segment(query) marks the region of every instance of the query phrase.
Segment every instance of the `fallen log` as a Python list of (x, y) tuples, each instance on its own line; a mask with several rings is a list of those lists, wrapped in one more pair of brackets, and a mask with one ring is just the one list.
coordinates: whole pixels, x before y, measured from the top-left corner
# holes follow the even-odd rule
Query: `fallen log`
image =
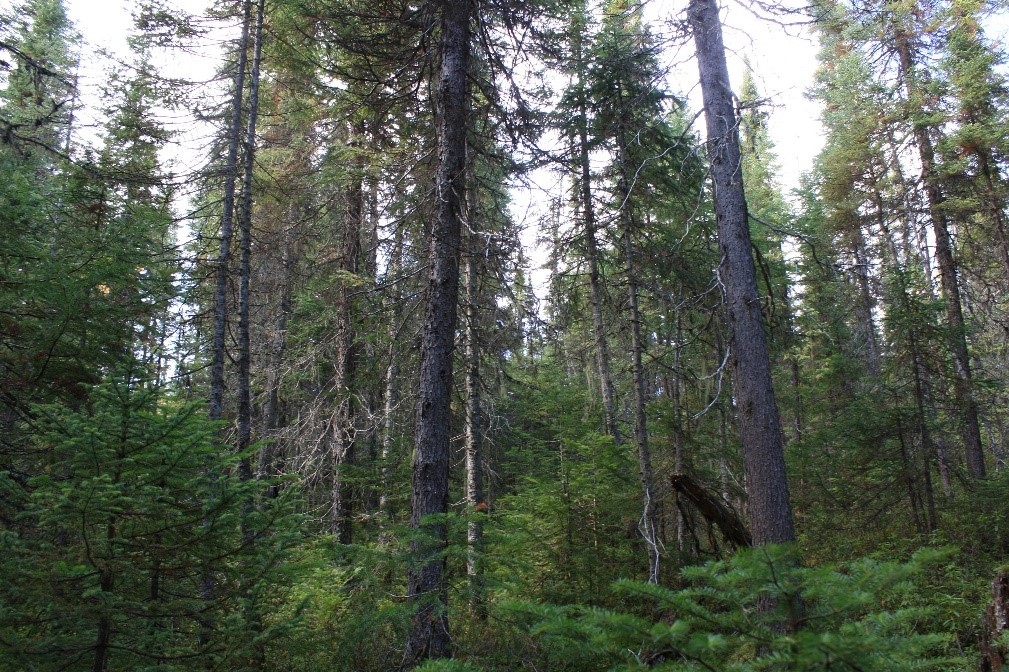
[(670, 476), (670, 481), (674, 489), (694, 506), (699, 513), (717, 526), (725, 538), (737, 548), (752, 546), (752, 538), (746, 525), (740, 517), (720, 496), (713, 493), (689, 475), (682, 473), (675, 473)]

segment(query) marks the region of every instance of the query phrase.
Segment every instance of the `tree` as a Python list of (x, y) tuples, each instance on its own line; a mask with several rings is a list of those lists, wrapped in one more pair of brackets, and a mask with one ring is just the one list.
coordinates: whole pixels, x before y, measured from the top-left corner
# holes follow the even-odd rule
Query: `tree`
[(468, 126), (468, 81), (470, 65), (470, 25), (476, 10), (470, 0), (447, 0), (439, 8), (438, 81), (431, 99), (437, 103), (433, 114), (437, 127), (438, 163), (434, 189), (437, 200), (429, 254), (430, 271), (422, 324), (420, 376), (412, 477), (411, 526), (423, 536), (413, 543), (415, 559), (409, 575), (408, 596), (417, 606), (403, 659), (412, 664), (421, 659), (447, 657), (452, 648), (445, 606), (447, 601), (444, 548), (447, 532), (444, 516), (448, 510), (448, 478), (451, 432), (451, 400), (454, 344), (460, 279), (459, 262), (466, 187), (466, 133)]
[(717, 5), (713, 0), (692, 0), (688, 9), (688, 17), (696, 48), (706, 120), (708, 156), (710, 161), (722, 262), (719, 269), (724, 287), (733, 373), (733, 387), (738, 413), (737, 419), (742, 440), (753, 544), (784, 543), (795, 539), (779, 419), (771, 378), (770, 363), (757, 292), (755, 269), (752, 255), (735, 112), (733, 106)]

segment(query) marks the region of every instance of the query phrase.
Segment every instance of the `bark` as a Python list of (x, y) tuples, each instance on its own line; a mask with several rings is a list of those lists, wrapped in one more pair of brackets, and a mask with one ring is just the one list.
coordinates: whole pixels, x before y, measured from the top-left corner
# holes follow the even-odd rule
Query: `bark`
[[(352, 168), (353, 173), (344, 195), (344, 213), (338, 262), (339, 277), (335, 303), (336, 321), (336, 349), (332, 384), (336, 399), (336, 407), (332, 416), (332, 446), (330, 454), (332, 477), (330, 520), (331, 532), (340, 544), (352, 543), (352, 522), (353, 500), (350, 486), (347, 482), (345, 467), (354, 461), (356, 444), (355, 405), (352, 382), (355, 374), (358, 347), (354, 327), (352, 278), (358, 274), (365, 202), (361, 160), (355, 157)], [(352, 149), (358, 149), (363, 139), (363, 128), (350, 128), (348, 143)]]
[(738, 409), (738, 422), (742, 439), (752, 537), (755, 545), (789, 542), (795, 540), (779, 417), (771, 381), (770, 362), (759, 300), (742, 178), (737, 124), (728, 75), (717, 5), (714, 0), (692, 0), (688, 8), (688, 18), (695, 42), (705, 111), (708, 153), (711, 165), (721, 261), (720, 277), (725, 293), (735, 397)]
[(578, 109), (578, 150), (580, 175), (579, 194), (583, 223), (583, 231), (590, 292), (590, 298), (596, 354), (596, 362), (599, 374), (606, 430), (619, 447), (623, 442), (616, 418), (616, 404), (609, 352), (602, 312), (603, 296), (602, 281), (599, 270), (599, 255), (596, 237), (596, 223), (591, 180), (591, 168), (588, 144), (588, 113), (585, 86), (585, 71), (581, 27), (576, 25), (573, 30), (573, 52), (577, 65)]
[(488, 508), (485, 498), (483, 475), (483, 431), (478, 312), (479, 298), (476, 254), (471, 249), (466, 261), (466, 354), (466, 397), (464, 434), (466, 478), (466, 501), (472, 518), (467, 524), (467, 574), (470, 586), (470, 607), (473, 614), (482, 621), (487, 618), (482, 556), (483, 552), (483, 522), (481, 518)]
[(626, 143), (622, 127), (619, 132), (619, 157), (621, 175), (618, 186), (618, 194), (622, 201), (621, 216), (623, 223), (625, 266), (628, 289), (628, 305), (630, 313), (632, 372), (635, 396), (634, 413), (634, 433), (643, 503), (639, 528), (646, 544), (649, 568), (647, 582), (657, 584), (659, 580), (660, 554), (657, 519), (657, 507), (648, 435), (646, 407), (648, 399), (643, 361), (645, 345), (641, 325), (638, 279), (633, 241), (634, 219), (631, 208), (630, 189), (627, 178)]
[(392, 472), (392, 456), (396, 430), (395, 414), (399, 404), (399, 383), (400, 373), (397, 355), (397, 332), (401, 316), (399, 307), (401, 298), (397, 289), (398, 277), (402, 269), (402, 262), (404, 241), (402, 229), (397, 228), (393, 248), (390, 255), (388, 276), (392, 290), (385, 305), (390, 312), (388, 335), (389, 348), (387, 353), (388, 361), (385, 374), (383, 402), (383, 425), (380, 454), (382, 466), (382, 481), (379, 496), (379, 509), (390, 515), (389, 500)]
[[(266, 392), (262, 416), (262, 431), (267, 440), (260, 453), (257, 478), (269, 480), (277, 475), (277, 452), (274, 434), (280, 425), (280, 398), (279, 394), (282, 368), (286, 352), (288, 323), (292, 309), (292, 291), (294, 260), (294, 251), (292, 237), (293, 220), (285, 226), (283, 233), (283, 242), (279, 312), (277, 318), (267, 372)], [(276, 486), (270, 485), (269, 497), (275, 497), (280, 493)], [(297, 211), (296, 207), (292, 205), (290, 211)]]
[[(225, 339), (228, 321), (228, 284), (235, 211), (235, 192), (238, 173), (238, 153), (241, 136), (242, 105), (244, 93), (252, 10), (252, 0), (245, 0), (241, 33), (238, 45), (238, 58), (236, 66), (229, 124), (227, 131), (228, 141), (228, 151), (224, 168), (225, 181), (223, 191), (222, 214), (219, 251), (215, 271), (214, 316), (212, 335), (212, 351), (208, 413), (210, 420), (215, 421), (223, 419), (223, 406), (225, 387), (224, 367), (226, 352)], [(214, 600), (216, 592), (215, 578), (208, 568), (203, 569), (199, 589), (201, 599), (209, 605)], [(201, 647), (208, 645), (213, 626), (210, 617), (201, 617), (199, 639)]]
[(995, 641), (1009, 629), (1009, 577), (1005, 570), (999, 570), (992, 584), (992, 601), (987, 607), (982, 617), (981, 658), (977, 668), (979, 672), (1001, 672), (1006, 666), (1006, 662), (1009, 658), (1009, 652), (1004, 646), (998, 645)]
[(411, 525), (419, 535), (412, 545), (413, 562), (408, 577), (408, 598), (416, 607), (404, 654), (406, 665), (414, 665), (425, 658), (442, 658), (451, 655), (451, 638), (447, 616), (447, 588), (445, 577), (447, 530), (444, 522), (429, 517), (447, 514), (451, 424), (452, 364), (457, 316), (462, 209), (465, 197), (466, 130), (468, 126), (468, 100), (467, 81), (470, 64), (470, 24), (475, 8), (471, 0), (446, 0), (441, 5), (440, 69), (435, 112), (438, 141), (438, 162), (435, 187), (436, 208), (429, 254), (430, 272), (422, 325), (419, 393), (412, 474)]
[(875, 307), (875, 301), (870, 284), (868, 269), (869, 262), (864, 237), (859, 224), (855, 223), (851, 234), (850, 249), (855, 262), (854, 271), (858, 293), (858, 300), (855, 307), (856, 327), (864, 352), (864, 359), (866, 370), (871, 377), (878, 379), (882, 372), (881, 356), (873, 314)]
[(235, 191), (238, 174), (238, 153), (241, 135), (242, 106), (245, 84), (252, 6), (251, 0), (246, 0), (241, 35), (238, 47), (238, 61), (236, 66), (230, 119), (228, 129), (228, 151), (224, 169), (225, 180), (222, 201), (221, 237), (215, 272), (214, 313), (210, 392), (208, 413), (211, 420), (223, 419), (223, 401), (225, 388), (224, 367), (226, 353), (225, 338), (227, 326), (227, 293), (235, 208)]
[[(240, 247), (239, 282), (239, 314), (238, 345), (239, 349), (237, 403), (237, 436), (236, 447), (239, 457), (238, 474), (243, 483), (252, 480), (253, 472), (250, 457), (246, 454), (251, 444), (252, 408), (250, 381), (251, 354), (250, 339), (250, 294), (252, 231), (253, 183), (260, 82), (260, 72), (265, 6), (265, 0), (258, 0), (255, 11), (252, 61), (249, 85), (249, 109), (246, 124), (243, 163), (243, 184), (239, 214)], [(249, 638), (252, 642), (253, 653), (251, 662), (255, 669), (262, 669), (265, 663), (265, 653), (259, 640), (262, 629), (262, 620), (251, 582), (246, 582), (244, 608)], [(241, 524), (244, 542), (251, 545), (255, 542), (255, 534), (248, 523), (255, 504), (251, 500), (244, 503)]]
[[(930, 373), (922, 360), (922, 349), (919, 342), (919, 334), (917, 328), (911, 328), (907, 338), (907, 343), (912, 361), (912, 371), (914, 379), (915, 401), (918, 412), (917, 424), (922, 446), (926, 484), (926, 499), (928, 503), (929, 523), (930, 529), (935, 529), (937, 521), (931, 484), (931, 459), (935, 457), (946, 498), (952, 498), (952, 482), (945, 449), (940, 439), (933, 444), (927, 418), (936, 416), (935, 404), (932, 393)], [(899, 248), (886, 220), (882, 196), (878, 190), (873, 190), (872, 196), (877, 224), (889, 243), (892, 267), (898, 271), (898, 302), (901, 309), (905, 314), (911, 314), (910, 300), (901, 265)], [(909, 257), (912, 249), (905, 249), (905, 257)]]
[(707, 488), (687, 474), (681, 473), (675, 473), (670, 476), (671, 484), (676, 492), (680, 494), (688, 501), (708, 520), (718, 526), (724, 537), (737, 548), (748, 547), (752, 546), (752, 537), (743, 520), (724, 499), (717, 496)]
[[(921, 167), (921, 177), (927, 201), (935, 239), (935, 253), (938, 264), (943, 296), (946, 302), (948, 327), (948, 345), (953, 359), (955, 375), (954, 388), (961, 416), (961, 431), (965, 449), (968, 472), (973, 479), (981, 479), (987, 476), (980, 434), (977, 405), (973, 395), (973, 382), (966, 338), (961, 296), (948, 222), (944, 207), (945, 198), (940, 187), (933, 146), (927, 125), (915, 120), (913, 131)], [(921, 96), (911, 49), (910, 38), (902, 29), (896, 29), (894, 42), (899, 60), (900, 71), (909, 100), (919, 100)]]
[(239, 326), (238, 331), (239, 365), (238, 378), (237, 449), (239, 456), (238, 472), (241, 480), (249, 481), (253, 475), (249, 457), (245, 453), (251, 443), (252, 408), (250, 382), (251, 353), (250, 344), (250, 292), (252, 235), (253, 175), (255, 157), (263, 29), (265, 0), (259, 0), (256, 9), (253, 43), (253, 55), (249, 86), (249, 107), (245, 135), (243, 163), (243, 184), (239, 214), (240, 247)]

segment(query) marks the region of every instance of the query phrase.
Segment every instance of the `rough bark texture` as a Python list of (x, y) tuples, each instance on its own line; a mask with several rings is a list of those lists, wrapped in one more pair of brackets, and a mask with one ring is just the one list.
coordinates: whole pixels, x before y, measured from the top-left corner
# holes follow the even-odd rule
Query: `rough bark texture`
[[(945, 198), (940, 187), (935, 161), (933, 144), (926, 124), (914, 121), (914, 135), (921, 167), (921, 177), (927, 201), (935, 239), (935, 254), (938, 265), (943, 296), (946, 302), (949, 332), (948, 342), (954, 365), (955, 377), (954, 386), (961, 417), (961, 427), (968, 471), (972, 478), (979, 479), (986, 477), (986, 472), (980, 434), (977, 405), (973, 395), (972, 375), (966, 338), (961, 296), (948, 221), (944, 206)], [(894, 41), (899, 59), (900, 71), (909, 99), (914, 100), (921, 97), (915, 71), (909, 35), (897, 28)]]
[(688, 17), (695, 43), (705, 110), (708, 152), (711, 165), (719, 243), (722, 259), (719, 273), (724, 289), (729, 332), (734, 390), (738, 408), (738, 422), (742, 439), (752, 536), (755, 545), (789, 542), (795, 538), (784, 459), (779, 417), (772, 386), (769, 357), (759, 301), (742, 178), (737, 122), (730, 88), (717, 4), (714, 0), (691, 0), (688, 10)]
[(738, 548), (752, 546), (752, 537), (743, 520), (731, 507), (728, 503), (688, 475), (683, 473), (673, 473), (670, 478), (671, 483), (675, 491), (687, 500), (708, 520), (717, 525), (726, 539)]
[(475, 9), (471, 0), (446, 0), (440, 4), (440, 67), (435, 114), (438, 133), (438, 164), (435, 187), (436, 211), (430, 251), (430, 272), (422, 325), (419, 393), (412, 474), (411, 526), (420, 534), (412, 546), (413, 560), (408, 578), (408, 596), (416, 609), (406, 644), (405, 663), (411, 666), (426, 658), (440, 658), (450, 656), (451, 638), (446, 611), (445, 554), (447, 531), (443, 521), (430, 521), (428, 517), (447, 514), (451, 424), (452, 363), (457, 315), (462, 210), (465, 197), (465, 171), (468, 94), (467, 83), (470, 55), (470, 22)]
[(219, 249), (215, 270), (214, 317), (212, 343), (211, 381), (208, 413), (211, 420), (223, 419), (225, 340), (227, 324), (227, 292), (235, 207), (235, 191), (238, 174), (238, 153), (241, 136), (242, 105), (244, 93), (252, 6), (251, 1), (247, 0), (244, 5), (242, 32), (238, 46), (238, 61), (236, 65), (231, 113), (228, 129), (228, 152), (224, 168), (225, 182), (223, 191), (222, 214)]
[(250, 460), (244, 453), (251, 443), (252, 408), (250, 382), (251, 355), (250, 340), (250, 290), (251, 270), (253, 183), (260, 80), (260, 66), (262, 55), (262, 39), (265, 5), (265, 0), (259, 0), (256, 9), (252, 66), (250, 76), (249, 111), (246, 125), (243, 162), (243, 182), (239, 216), (240, 244), (239, 328), (238, 339), (239, 356), (237, 431), (237, 450), (240, 456), (238, 468), (240, 478), (244, 481), (252, 480), (253, 475)]
[(479, 302), (477, 266), (476, 256), (471, 249), (466, 261), (466, 402), (464, 440), (465, 445), (466, 487), (466, 502), (474, 518), (467, 523), (467, 574), (470, 586), (470, 605), (472, 613), (483, 621), (487, 616), (482, 558), (483, 554), (483, 523), (481, 516), (486, 510), (483, 473), (483, 417), (481, 395), (480, 351), (478, 338)]
[(979, 672), (1001, 672), (1006, 666), (1006, 662), (1009, 657), (1009, 651), (1004, 647), (998, 645), (994, 642), (1009, 629), (1009, 576), (1004, 568), (998, 572), (992, 583), (992, 603), (988, 605), (982, 618), (981, 657), (977, 668)]
[[(358, 274), (365, 202), (361, 160), (355, 157), (351, 179), (344, 195), (344, 213), (337, 267), (341, 275), (335, 301), (336, 323), (336, 347), (333, 377), (333, 388), (336, 406), (331, 417), (332, 446), (330, 454), (332, 477), (330, 520), (332, 533), (340, 544), (352, 543), (352, 502), (351, 489), (346, 480), (346, 466), (355, 460), (355, 399), (352, 391), (358, 352), (354, 327), (352, 278)], [(348, 145), (354, 149), (363, 141), (363, 128), (350, 128)]]

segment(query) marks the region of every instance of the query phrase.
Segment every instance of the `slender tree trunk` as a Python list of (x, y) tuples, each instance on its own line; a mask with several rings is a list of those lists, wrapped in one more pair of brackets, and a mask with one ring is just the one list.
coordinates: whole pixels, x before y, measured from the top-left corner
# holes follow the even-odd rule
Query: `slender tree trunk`
[(602, 311), (603, 297), (602, 281), (599, 270), (599, 255), (596, 237), (596, 224), (591, 177), (591, 168), (588, 144), (588, 113), (585, 86), (585, 67), (582, 40), (584, 16), (580, 16), (579, 22), (572, 27), (573, 51), (577, 69), (578, 105), (578, 119), (579, 195), (581, 204), (586, 261), (588, 268), (591, 307), (596, 354), (596, 363), (598, 368), (606, 431), (619, 447), (623, 442), (616, 417), (616, 400), (610, 362), (610, 357)]
[(639, 529), (645, 541), (649, 566), (647, 582), (655, 584), (659, 583), (660, 554), (657, 519), (657, 506), (648, 435), (646, 407), (648, 399), (643, 361), (645, 346), (639, 302), (639, 284), (633, 237), (635, 226), (628, 175), (628, 157), (625, 133), (622, 125), (618, 132), (618, 162), (620, 173), (617, 188), (618, 196), (622, 203), (620, 214), (623, 227), (624, 260), (628, 291), (628, 306), (630, 313), (632, 375), (635, 395), (634, 414), (634, 433), (643, 503)]
[[(332, 481), (330, 519), (332, 533), (340, 544), (350, 544), (352, 540), (352, 492), (346, 478), (346, 466), (354, 462), (356, 443), (355, 392), (352, 388), (356, 365), (357, 349), (353, 310), (353, 286), (350, 280), (358, 271), (365, 202), (361, 160), (356, 156), (353, 161), (351, 178), (344, 195), (344, 217), (338, 268), (341, 273), (336, 300), (336, 360), (334, 364), (333, 383), (336, 405), (332, 418), (332, 440), (331, 459)], [(363, 129), (357, 126), (349, 129), (348, 146), (358, 151), (363, 140)]]
[(239, 215), (240, 247), (239, 326), (238, 330), (239, 366), (238, 378), (237, 449), (239, 456), (238, 472), (241, 480), (248, 482), (253, 476), (250, 460), (245, 453), (251, 443), (252, 410), (250, 380), (251, 357), (250, 340), (250, 294), (252, 231), (253, 178), (256, 143), (256, 137), (265, 0), (258, 0), (253, 41), (253, 57), (250, 76), (249, 108), (245, 135), (243, 165), (243, 183)]
[(443, 520), (430, 521), (429, 517), (447, 514), (451, 423), (452, 365), (457, 317), (462, 208), (465, 201), (466, 131), (468, 127), (468, 91), (470, 24), (476, 10), (472, 0), (445, 0), (441, 5), (440, 69), (435, 114), (438, 133), (438, 163), (435, 188), (436, 207), (430, 252), (430, 273), (422, 325), (419, 393), (413, 464), (411, 526), (422, 536), (412, 544), (413, 561), (408, 578), (408, 596), (416, 610), (405, 648), (405, 662), (410, 666), (424, 659), (450, 656), (451, 640), (447, 615), (447, 588), (445, 577), (447, 530)]
[[(281, 372), (286, 350), (288, 323), (291, 314), (294, 255), (293, 241), (291, 239), (294, 222), (290, 221), (284, 226), (279, 311), (275, 328), (268, 366), (266, 391), (262, 417), (262, 429), (266, 442), (260, 453), (257, 478), (270, 479), (277, 475), (277, 451), (274, 434), (280, 424), (280, 392)], [(271, 484), (268, 495), (275, 498), (280, 491)], [(294, 212), (298, 209), (292, 205), (288, 212)]]
[[(252, 0), (245, 0), (241, 34), (237, 47), (238, 57), (235, 72), (230, 121), (227, 131), (228, 151), (224, 169), (225, 180), (223, 191), (222, 213), (219, 250), (215, 270), (214, 312), (208, 414), (211, 421), (224, 419), (223, 409), (225, 382), (226, 335), (228, 320), (228, 284), (235, 209), (235, 193), (238, 174), (238, 154), (242, 130), (242, 112), (252, 12)], [(216, 590), (215, 577), (208, 567), (203, 567), (199, 590), (202, 600), (209, 605), (214, 601)], [(208, 615), (201, 616), (199, 639), (201, 648), (208, 646), (214, 623)]]
[[(919, 420), (919, 430), (927, 473), (931, 467), (931, 459), (935, 458), (946, 498), (952, 498), (953, 492), (947, 454), (941, 439), (933, 444), (928, 426), (928, 417), (934, 417), (937, 413), (931, 390), (931, 382), (928, 369), (924, 366), (917, 328), (912, 328), (908, 336), (908, 346), (912, 359), (916, 398)], [(898, 274), (898, 301), (901, 308), (905, 313), (910, 313), (911, 304), (901, 265), (899, 249), (896, 241), (886, 221), (882, 195), (877, 191), (873, 191), (873, 202), (875, 207), (877, 223), (889, 242), (891, 258), (891, 263)], [(934, 507), (934, 498), (929, 491), (927, 498), (930, 504), (930, 528), (935, 529), (936, 519)], [(909, 258), (913, 250), (905, 246), (905, 257)], [(928, 476), (928, 487), (931, 491), (931, 477), (929, 472)]]
[(749, 515), (754, 545), (789, 542), (795, 539), (779, 418), (772, 385), (769, 356), (759, 300), (747, 218), (736, 118), (729, 81), (716, 0), (690, 0), (688, 18), (695, 42), (706, 118), (708, 151), (714, 185), (715, 206), (721, 255), (720, 276), (724, 288), (728, 320), (733, 377), (749, 498)]
[(863, 358), (866, 370), (871, 377), (878, 379), (882, 372), (881, 356), (873, 314), (875, 302), (870, 284), (868, 268), (869, 263), (865, 240), (860, 225), (856, 222), (850, 235), (850, 251), (855, 261), (854, 270), (858, 295), (858, 300), (855, 306), (856, 323), (864, 351)]
[[(965, 449), (968, 472), (973, 479), (981, 479), (987, 476), (980, 434), (977, 405), (973, 395), (972, 375), (967, 344), (959, 283), (947, 218), (944, 208), (945, 199), (940, 187), (934, 156), (934, 149), (927, 125), (916, 118), (913, 131), (921, 167), (921, 176), (927, 201), (935, 239), (935, 250), (943, 293), (947, 306), (947, 317), (949, 329), (948, 342), (954, 365), (955, 377), (954, 386), (961, 417), (961, 428)], [(906, 32), (898, 28), (894, 41), (899, 59), (900, 71), (909, 100), (914, 101), (921, 98), (911, 50), (910, 39)]]
[(399, 403), (399, 383), (400, 373), (397, 355), (397, 333), (401, 316), (399, 308), (400, 299), (399, 292), (396, 288), (402, 268), (403, 244), (403, 231), (397, 227), (390, 257), (388, 274), (391, 293), (386, 303), (387, 309), (390, 313), (388, 332), (389, 347), (387, 352), (388, 362), (385, 374), (383, 402), (383, 429), (381, 441), (380, 458), (382, 465), (382, 480), (379, 497), (379, 509), (387, 514), (391, 513), (389, 509), (389, 498), (392, 475), (392, 458), (396, 427), (395, 416)]
[[(675, 315), (674, 369), (671, 384), (671, 394), (673, 406), (674, 438), (674, 473), (679, 474), (685, 473), (686, 460), (685, 455), (685, 442), (684, 419), (682, 396), (682, 372), (681, 368), (683, 336), (681, 310), (677, 307), (672, 309)], [(677, 547), (680, 552), (684, 551), (686, 543), (686, 522), (679, 505), (679, 493), (674, 489), (673, 495), (676, 520)]]
[[(466, 349), (466, 397), (464, 434), (466, 477), (466, 499), (469, 515), (474, 516), (467, 524), (467, 574), (470, 586), (470, 605), (472, 613), (481, 620), (486, 619), (487, 613), (484, 602), (483, 549), (483, 516), (487, 508), (484, 491), (483, 472), (483, 431), (479, 336), (479, 295), (477, 265), (477, 257), (471, 246), (465, 262), (466, 316), (465, 337)], [(475, 219), (470, 216), (471, 225)]]
[(211, 383), (208, 413), (211, 420), (223, 419), (223, 403), (225, 387), (224, 376), (224, 366), (226, 354), (225, 340), (228, 314), (227, 304), (228, 282), (235, 207), (235, 192), (238, 173), (238, 154), (241, 137), (242, 104), (244, 94), (252, 8), (252, 0), (245, 0), (241, 38), (238, 45), (238, 61), (236, 65), (230, 122), (228, 128), (228, 151), (224, 170), (225, 180), (223, 192), (220, 246), (215, 269), (214, 317), (212, 337)]
[[(251, 444), (252, 406), (250, 379), (251, 361), (250, 326), (250, 291), (251, 269), (253, 182), (259, 97), (265, 0), (258, 0), (255, 12), (253, 38), (253, 54), (249, 82), (249, 106), (245, 134), (243, 162), (243, 182), (239, 214), (240, 250), (239, 277), (239, 296), (237, 420), (237, 433), (236, 448), (239, 456), (238, 474), (242, 482), (252, 481), (253, 473), (250, 457), (246, 454)], [(252, 663), (256, 669), (262, 669), (265, 663), (265, 652), (259, 639), (262, 628), (262, 620), (252, 581), (244, 580), (244, 611), (253, 651)], [(256, 539), (249, 520), (256, 503), (251, 499), (244, 503), (241, 524), (245, 543), (252, 545)]]

